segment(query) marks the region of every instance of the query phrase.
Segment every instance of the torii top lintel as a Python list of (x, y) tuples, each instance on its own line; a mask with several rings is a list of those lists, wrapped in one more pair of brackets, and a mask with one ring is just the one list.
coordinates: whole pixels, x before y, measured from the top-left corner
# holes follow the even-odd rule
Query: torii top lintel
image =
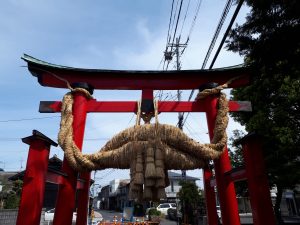
[(149, 89), (154, 90), (166, 90), (189, 89), (197, 89), (202, 85), (211, 82), (222, 84), (235, 77), (239, 76), (239, 79), (233, 81), (229, 86), (233, 88), (247, 85), (249, 82), (251, 74), (249, 68), (241, 66), (230, 67), (210, 70), (191, 70), (169, 71), (143, 71), (121, 70), (86, 69), (69, 67), (48, 63), (25, 54), (22, 59), (28, 63), (28, 68), (32, 75), (38, 78), (38, 82), (43, 86), (62, 88), (67, 88), (65, 80), (66, 80), (71, 84), (78, 82), (84, 82), (90, 84), (96, 89), (112, 89), (135, 90)]

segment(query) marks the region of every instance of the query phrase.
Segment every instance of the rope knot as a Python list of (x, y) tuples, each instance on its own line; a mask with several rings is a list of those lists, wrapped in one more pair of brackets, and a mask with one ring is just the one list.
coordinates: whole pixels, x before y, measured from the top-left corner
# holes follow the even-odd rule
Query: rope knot
[(75, 88), (69, 87), (69, 88), (71, 91), (71, 93), (81, 92), (81, 93), (85, 94), (85, 96), (89, 99), (93, 99), (93, 97), (90, 93), (90, 92), (83, 88)]

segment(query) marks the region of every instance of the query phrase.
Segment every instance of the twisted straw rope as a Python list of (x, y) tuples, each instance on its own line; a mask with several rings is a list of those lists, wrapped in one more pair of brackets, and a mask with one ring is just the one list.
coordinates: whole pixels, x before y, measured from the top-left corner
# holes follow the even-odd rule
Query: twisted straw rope
[[(58, 143), (65, 152), (65, 156), (71, 166), (76, 170), (81, 171), (109, 168), (122, 168), (120, 169), (130, 168), (130, 162), (135, 156), (139, 149), (147, 149), (147, 146), (152, 145), (156, 148), (158, 147), (164, 151), (165, 164), (165, 169), (190, 169), (201, 168), (207, 159), (214, 159), (220, 156), (227, 141), (227, 137), (225, 132), (228, 122), (227, 111), (228, 113), (228, 103), (224, 94), (219, 91), (229, 83), (227, 83), (216, 88), (202, 91), (198, 94), (197, 99), (213, 94), (220, 93), (218, 104), (218, 112), (216, 120), (213, 139), (211, 144), (200, 144), (191, 139), (187, 136), (178, 128), (170, 125), (156, 123), (139, 126), (139, 120), (140, 110), (138, 111), (137, 126), (124, 130), (115, 136), (102, 147), (97, 153), (91, 154), (82, 154), (76, 145), (73, 140), (73, 130), (72, 126), (73, 120), (72, 110), (73, 100), (73, 93), (78, 91), (86, 94), (88, 98), (92, 98), (86, 90), (78, 89), (74, 89), (71, 93), (67, 93), (64, 97), (62, 103), (61, 119), (60, 130), (58, 136)], [(157, 115), (157, 102), (155, 102), (156, 113), (155, 114), (156, 121), (158, 120)]]

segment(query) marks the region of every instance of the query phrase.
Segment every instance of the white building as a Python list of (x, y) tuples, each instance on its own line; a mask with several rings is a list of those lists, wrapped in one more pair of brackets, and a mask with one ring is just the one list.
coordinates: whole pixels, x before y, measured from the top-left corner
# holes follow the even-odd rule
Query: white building
[(197, 178), (188, 176), (183, 177), (182, 174), (177, 173), (170, 171), (168, 171), (168, 176), (170, 181), (170, 185), (167, 187), (165, 189), (167, 197), (167, 200), (170, 201), (174, 202), (176, 198), (177, 194), (181, 188), (180, 181), (184, 181), (184, 180), (192, 182), (196, 183), (195, 182), (200, 179)]

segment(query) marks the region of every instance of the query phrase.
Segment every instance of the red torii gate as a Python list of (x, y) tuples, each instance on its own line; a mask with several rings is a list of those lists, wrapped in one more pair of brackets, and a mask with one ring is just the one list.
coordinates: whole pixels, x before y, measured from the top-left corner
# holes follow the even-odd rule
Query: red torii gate
[[(152, 104), (153, 100), (153, 90), (159, 90), (196, 89), (211, 82), (222, 84), (235, 77), (240, 77), (229, 84), (232, 88), (244, 86), (250, 82), (250, 70), (244, 67), (236, 67), (208, 70), (158, 71), (130, 71), (108, 70), (82, 69), (60, 66), (41, 61), (25, 54), (23, 58), (28, 64), (28, 68), (32, 75), (38, 78), (38, 82), (43, 86), (62, 88), (66, 88), (66, 81), (74, 87), (84, 88), (92, 93), (94, 89), (115, 89), (142, 90), (142, 112), (147, 113), (153, 112)], [(62, 173), (47, 172), (48, 159), (50, 146), (57, 144), (35, 130), (32, 136), (23, 139), (24, 142), (30, 145), (20, 206), (16, 225), (38, 225), (43, 201), (45, 181), (59, 184), (59, 188), (54, 219), (54, 225), (62, 225), (71, 224), (73, 211), (75, 207), (75, 199), (76, 189), (79, 190), (77, 217), (76, 225), (87, 225), (88, 196), (90, 183), (90, 173), (83, 173), (77, 174), (68, 164), (66, 160), (63, 161)], [(265, 173), (263, 160), (258, 141), (253, 141), (253, 136), (243, 139), (243, 146), (245, 150), (245, 168), (233, 171), (229, 160), (227, 148), (218, 160), (214, 161), (216, 181), (212, 178), (212, 173), (209, 168), (204, 168), (204, 183), (209, 225), (214, 225), (218, 224), (214, 186), (217, 185), (222, 215), (222, 221), (224, 225), (240, 225), (238, 208), (234, 186), (234, 181), (244, 179), (248, 180), (254, 224), (275, 224), (267, 179)], [(73, 115), (74, 141), (80, 149), (82, 148), (86, 117), (88, 112), (137, 112), (137, 102), (130, 101), (106, 102), (87, 99), (82, 93), (76, 92), (74, 96)], [(206, 112), (210, 138), (213, 138), (213, 131), (217, 110), (217, 96), (210, 96), (202, 100), (192, 102), (158, 101), (158, 112)], [(41, 101), (40, 106), (40, 113), (51, 113), (60, 112), (61, 102)], [(229, 111), (251, 111), (251, 104), (247, 102), (229, 101)]]

